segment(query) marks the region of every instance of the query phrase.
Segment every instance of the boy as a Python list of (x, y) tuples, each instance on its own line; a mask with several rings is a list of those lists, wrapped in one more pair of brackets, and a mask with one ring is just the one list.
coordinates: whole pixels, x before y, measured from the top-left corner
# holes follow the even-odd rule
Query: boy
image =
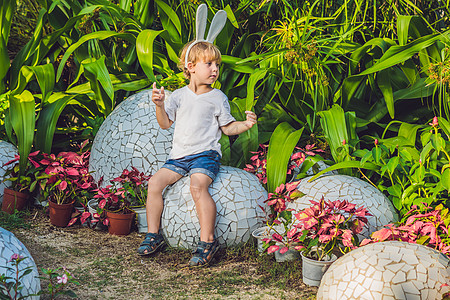
[(174, 183), (187, 174), (191, 176), (190, 190), (196, 209), (200, 225), (200, 240), (192, 258), (189, 262), (190, 266), (207, 266), (220, 246), (214, 236), (214, 232), (216, 213), (216, 205), (209, 193), (208, 188), (215, 178), (219, 170), (221, 154), (219, 140), (222, 132), (227, 135), (237, 135), (246, 131), (256, 124), (256, 115), (250, 111), (246, 111), (246, 121), (236, 121), (230, 113), (230, 109), (227, 97), (220, 90), (212, 88), (212, 84), (218, 79), (221, 54), (217, 47), (206, 41), (197, 41), (192, 45), (186, 44), (181, 54), (180, 61), (185, 76), (190, 80), (188, 85), (173, 92), (166, 102), (164, 88), (158, 89), (153, 83), (152, 100), (156, 106), (156, 114), (158, 123), (162, 129), (167, 129), (176, 121), (171, 152), (167, 161), (150, 179), (148, 185), (148, 195), (146, 207), (147, 212), (148, 232), (138, 250), (139, 255), (146, 255), (157, 252), (164, 243), (163, 237), (159, 233), (163, 204), (162, 193), (165, 187)]

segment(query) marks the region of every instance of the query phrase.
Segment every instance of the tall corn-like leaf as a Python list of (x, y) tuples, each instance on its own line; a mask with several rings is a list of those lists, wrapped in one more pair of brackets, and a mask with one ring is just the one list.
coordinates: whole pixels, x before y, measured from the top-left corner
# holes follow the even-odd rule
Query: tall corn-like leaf
[(156, 3), (158, 7), (159, 14), (163, 27), (170, 35), (174, 40), (180, 40), (181, 38), (181, 23), (175, 11), (167, 4), (163, 1), (159, 0), (155, 0)]
[(264, 69), (256, 69), (250, 76), (247, 85), (247, 93), (246, 104), (245, 109), (249, 111), (252, 110), (255, 103), (255, 96), (254, 98), (256, 86), (259, 81), (264, 78), (268, 70)]
[(142, 30), (144, 31), (140, 32), (136, 40), (136, 49), (139, 62), (143, 70), (149, 79), (154, 82), (156, 79), (153, 69), (153, 55), (154, 57), (153, 49), (153, 45), (155, 38), (164, 31), (145, 30)]
[(56, 128), (58, 119), (61, 113), (68, 103), (69, 104), (77, 95), (70, 95), (62, 93), (55, 93), (50, 96), (46, 105), (42, 109), (40, 113), (39, 118), (36, 125), (36, 137), (35, 144), (37, 149), (50, 154), (52, 146), (54, 133)]
[(178, 16), (174, 10), (167, 4), (163, 1), (155, 0), (158, 8), (159, 15), (164, 31), (161, 35), (164, 41), (168, 55), (171, 60), (177, 64), (178, 62), (178, 53), (183, 46), (189, 35), (189, 32), (182, 32), (181, 22)]
[(370, 162), (366, 162), (363, 164), (359, 161), (343, 161), (330, 166), (311, 177), (308, 181), (309, 183), (327, 172), (337, 170), (352, 168), (360, 168), (369, 170), (378, 171), (380, 167)]
[[(433, 94), (433, 85), (429, 86), (426, 82), (426, 78), (420, 78), (411, 86), (407, 88), (397, 91), (393, 93), (393, 99), (394, 103), (406, 99), (419, 99), (428, 97)], [(374, 106), (370, 113), (364, 118), (369, 122), (377, 122), (383, 118), (387, 114), (388, 110), (387, 106), (385, 105), (383, 101), (378, 101)]]
[(387, 109), (391, 118), (394, 118), (394, 105), (393, 92), (391, 82), (390, 73), (391, 75), (390, 69), (384, 69), (386, 70), (381, 70), (377, 75), (377, 82), (378, 86), (383, 94)]
[(350, 139), (357, 139), (356, 131), (355, 117), (350, 118), (346, 118), (346, 114), (342, 108), (338, 105), (333, 105), (331, 109), (324, 111), (319, 112), (319, 115), (321, 118), (320, 122), (328, 144), (330, 148), (333, 158), (338, 162), (337, 158), (339, 157), (338, 148), (343, 146), (344, 142), (349, 142)]
[(156, 17), (157, 13), (155, 9), (154, 8), (154, 1), (152, 0), (138, 0), (134, 1), (134, 15), (146, 29), (150, 27)]
[(44, 25), (47, 19), (47, 13), (45, 9), (41, 9), (38, 17), (37, 22), (34, 33), (30, 40), (17, 54), (11, 64), (10, 73), (10, 89), (14, 89), (16, 86), (16, 81), (20, 70), (26, 61), (32, 57), (35, 52), (39, 47), (39, 44), (42, 38), (43, 31)]
[(296, 130), (285, 121), (277, 126), (270, 139), (267, 157), (267, 184), (269, 192), (274, 192), (279, 185), (285, 182), (289, 159), (302, 134), (304, 128)]
[(42, 103), (45, 103), (53, 91), (55, 82), (55, 71), (53, 65), (49, 63), (50, 64), (35, 66), (37, 67), (30, 67), (30, 68), (34, 73), (35, 75), (41, 90), (42, 96)]
[(130, 0), (120, 0), (119, 3), (119, 7), (125, 11), (129, 13), (131, 9), (131, 5), (132, 1)]
[(111, 31), (97, 31), (83, 36), (76, 42), (69, 47), (66, 51), (59, 65), (57, 72), (57, 82), (61, 78), (62, 71), (68, 59), (73, 52), (84, 43), (87, 41), (95, 39), (103, 40), (112, 37), (122, 38), (123, 39), (134, 43), (136, 38), (132, 35), (127, 33), (119, 33)]
[(0, 0), (0, 62), (0, 94), (6, 91), (6, 89), (4, 80), (7, 74), (8, 70), (10, 66), (10, 61), (7, 50), (8, 39), (9, 37), (12, 19), (13, 16), (16, 9), (16, 0)]
[(8, 42), (12, 20), (14, 14), (17, 6), (17, 2), (13, 0), (0, 0), (0, 30), (1, 34), (0, 38), (7, 44)]
[(54, 48), (53, 46), (60, 40), (61, 36), (68, 31), (73, 29), (75, 23), (83, 17), (82, 15), (69, 19), (63, 28), (56, 30), (42, 38), (42, 30), (46, 15), (44, 10), (41, 10), (39, 21), (32, 38), (25, 47), (23, 47), (15, 57), (11, 65), (10, 78), (10, 89), (16, 88), (17, 81), (21, 68), (28, 59), (32, 58), (32, 65), (36, 66), (41, 63), (44, 58), (48, 55), (50, 50)]
[[(240, 168), (244, 167), (246, 162), (247, 163), (250, 161), (251, 151), (256, 151), (258, 147), (258, 128), (256, 124), (250, 129), (245, 132), (240, 134), (238, 138), (232, 143), (230, 150), (230, 165), (235, 166)], [(246, 99), (239, 99), (237, 98), (230, 102), (231, 111), (232, 115), (238, 120), (245, 120), (246, 118), (245, 109), (246, 111)]]
[(401, 46), (406, 45), (406, 44), (408, 40), (410, 23), (413, 16), (407, 16), (400, 15), (397, 19), (397, 32), (399, 44)]
[(0, 94), (4, 93), (6, 90), (6, 85), (4, 80), (6, 76), (9, 69), (10, 63), (10, 62), (5, 41), (0, 37)]
[(20, 94), (25, 88), (30, 81), (35, 77), (41, 90), (42, 96), (42, 103), (46, 103), (45, 102), (53, 91), (54, 87), (55, 79), (55, 74), (54, 69), (52, 64), (46, 64), (33, 67), (25, 66), (22, 67), (19, 74), (17, 87), (11, 92), (14, 94)]
[(29, 91), (25, 90), (21, 94), (15, 95), (11, 95), (9, 99), (10, 105), (8, 114), (9, 116), (9, 120), (17, 138), (17, 143), (19, 154), (20, 154), (19, 169), (20, 174), (23, 175), (26, 168), (28, 156), (31, 151), (33, 141), (35, 125), (35, 103), (33, 95)]
[[(379, 60), (378, 62), (371, 67), (356, 75), (350, 76), (344, 80), (342, 94), (343, 100), (343, 104), (347, 105), (351, 100), (362, 81), (364, 76), (375, 73), (404, 62), (420, 51), (432, 45), (443, 36), (440, 34), (432, 34), (417, 39), (403, 46), (393, 46), (388, 49)], [(442, 35), (448, 35), (449, 31), (445, 31)]]
[(358, 75), (368, 75), (393, 66), (403, 62), (411, 58), (415, 54), (421, 50), (426, 48), (432, 45), (437, 41), (442, 38), (442, 35), (448, 36), (450, 29), (440, 34), (433, 34), (421, 37), (404, 46), (393, 46), (389, 48), (375, 65)]
[(106, 57), (102, 56), (99, 60), (89, 59), (82, 62), (82, 64), (85, 70), (84, 75), (89, 80), (91, 88), (94, 93), (94, 97), (98, 107), (100, 111), (104, 116), (108, 116), (111, 112), (114, 107), (114, 91), (110, 77), (108, 71), (106, 67), (105, 62)]

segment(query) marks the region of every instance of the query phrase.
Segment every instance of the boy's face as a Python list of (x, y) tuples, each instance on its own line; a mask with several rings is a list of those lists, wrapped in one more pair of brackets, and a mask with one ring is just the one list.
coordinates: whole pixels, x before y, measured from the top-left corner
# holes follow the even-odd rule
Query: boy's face
[(200, 84), (205, 84), (210, 85), (214, 83), (217, 79), (219, 75), (219, 70), (220, 64), (215, 60), (200, 59), (194, 66), (192, 66), (189, 70), (191, 74), (191, 79), (193, 79)]

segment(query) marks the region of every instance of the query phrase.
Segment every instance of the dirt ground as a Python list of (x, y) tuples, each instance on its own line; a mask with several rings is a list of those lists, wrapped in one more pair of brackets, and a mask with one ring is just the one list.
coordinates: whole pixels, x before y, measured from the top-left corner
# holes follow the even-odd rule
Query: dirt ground
[[(10, 229), (28, 248), (39, 269), (65, 267), (72, 272), (80, 284), (70, 286), (80, 299), (314, 299), (317, 289), (305, 286), (301, 279), (301, 262), (287, 263), (276, 263), (272, 256), (258, 254), (254, 245), (250, 243), (236, 248), (221, 249), (216, 255), (209, 268), (195, 269), (189, 268), (187, 264), (191, 256), (189, 250), (167, 248), (161, 253), (147, 257), (138, 256), (135, 251), (145, 235), (133, 231), (130, 235), (122, 237), (110, 235), (105, 231), (94, 230), (78, 225), (67, 228), (59, 228), (51, 225), (43, 209), (35, 209), (25, 217), (25, 222), (32, 226), (28, 228), (18, 228)], [(43, 287), (48, 283), (41, 281)]]

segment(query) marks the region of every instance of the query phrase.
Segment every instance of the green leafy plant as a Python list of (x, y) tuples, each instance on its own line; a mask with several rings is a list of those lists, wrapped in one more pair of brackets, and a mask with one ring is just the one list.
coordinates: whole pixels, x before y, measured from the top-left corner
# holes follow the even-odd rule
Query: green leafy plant
[[(13, 254), (7, 263), (11, 263), (12, 266), (6, 266), (6, 273), (0, 275), (0, 299), (14, 299), (12, 300), (21, 299), (25, 299), (28, 295), (19, 295), (23, 287), (21, 283), (23, 278), (32, 272), (32, 268), (31, 266), (24, 268), (20, 270), (18, 265), (26, 258), (17, 254)], [(9, 272), (12, 275), (7, 276)]]
[[(401, 123), (396, 137), (381, 139), (374, 139), (374, 147), (370, 149), (361, 149), (351, 153), (351, 160), (338, 163), (315, 175), (312, 180), (326, 171), (347, 168), (353, 168), (359, 170), (360, 174), (371, 183), (382, 191), (387, 193), (394, 206), (402, 213), (408, 212), (413, 204), (421, 207), (424, 203), (436, 205), (440, 203), (448, 204), (447, 199), (450, 188), (450, 157), (448, 135), (450, 128), (448, 121), (443, 118), (434, 117), (428, 126)], [(416, 135), (420, 129), (420, 142), (416, 142)], [(400, 122), (392, 122), (391, 125)]]
[(27, 299), (28, 297), (33, 296), (49, 295), (50, 299), (57, 299), (58, 296), (62, 295), (74, 298), (78, 296), (71, 290), (67, 290), (67, 286), (70, 284), (79, 284), (68, 270), (64, 268), (62, 274), (59, 272), (61, 268), (55, 269), (42, 269), (43, 274), (47, 275), (47, 277), (38, 277), (49, 281), (46, 290), (41, 290), (36, 294), (22, 294), (23, 287), (22, 282), (24, 277), (28, 275), (32, 272), (32, 265), (22, 269), (19, 269), (20, 263), (27, 258), (17, 254), (13, 254), (8, 262), (13, 266), (6, 266), (7, 274), (0, 274), (0, 299), (11, 300)]
[(79, 285), (78, 281), (76, 281), (74, 277), (71, 272), (70, 272), (65, 268), (50, 269), (46, 269), (42, 268), (42, 272), (45, 276), (38, 277), (41, 279), (50, 281), (45, 290), (41, 290), (37, 295), (49, 295), (51, 299), (58, 299), (59, 296), (65, 296), (73, 298), (77, 298), (76, 293), (69, 289), (66, 288), (71, 284)]

